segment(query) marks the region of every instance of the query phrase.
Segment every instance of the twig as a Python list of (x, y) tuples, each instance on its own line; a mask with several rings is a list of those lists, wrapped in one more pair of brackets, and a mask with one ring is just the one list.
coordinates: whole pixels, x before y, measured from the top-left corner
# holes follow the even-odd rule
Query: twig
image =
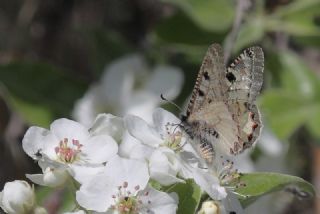
[(225, 40), (224, 53), (225, 64), (226, 63), (227, 63), (230, 57), (232, 48), (233, 47), (235, 42), (240, 28), (244, 13), (250, 6), (251, 5), (250, 0), (237, 0), (237, 3), (236, 12), (232, 28), (230, 32), (227, 36)]

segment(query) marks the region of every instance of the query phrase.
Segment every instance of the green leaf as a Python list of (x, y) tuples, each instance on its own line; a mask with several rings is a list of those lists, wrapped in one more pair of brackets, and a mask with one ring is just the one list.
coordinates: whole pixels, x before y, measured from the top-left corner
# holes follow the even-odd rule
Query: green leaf
[(281, 139), (286, 139), (297, 129), (301, 126), (307, 123), (307, 121), (311, 120), (316, 117), (320, 105), (315, 103), (311, 103), (307, 100), (300, 96), (298, 96), (293, 92), (286, 92), (282, 90), (269, 90), (263, 94), (260, 99), (261, 107), (264, 117), (268, 119), (268, 123), (276, 135)]
[(280, 139), (287, 139), (295, 130), (304, 125), (306, 125), (315, 137), (320, 137), (320, 133), (316, 130), (320, 130), (320, 122), (318, 118), (320, 118), (320, 81), (319, 79), (298, 56), (291, 52), (287, 51), (282, 51), (276, 54), (276, 57), (278, 61), (278, 65), (272, 68), (280, 80), (278, 87), (267, 91), (260, 97), (261, 105), (264, 115), (268, 123)]
[(229, 0), (217, 0), (213, 1), (203, 0), (161, 0), (164, 2), (171, 3), (177, 6), (183, 11), (200, 27), (206, 30), (211, 31), (221, 31), (219, 32), (225, 31), (230, 28), (233, 21), (234, 13), (234, 6), (233, 1)]
[(174, 43), (179, 44), (202, 45), (207, 45), (213, 42), (221, 42), (226, 35), (222, 33), (212, 32), (206, 31), (198, 27), (185, 13), (181, 12), (177, 12), (177, 13), (159, 23), (157, 27), (155, 32), (158, 37), (166, 42)]
[(282, 88), (287, 91), (295, 94), (299, 93), (301, 95), (305, 98), (311, 98), (315, 97), (316, 93), (320, 93), (320, 86), (319, 88), (320, 81), (313, 71), (311, 71), (309, 67), (302, 61), (300, 57), (291, 52), (287, 51), (283, 51), (278, 54), (279, 60), (281, 64), (280, 76), (282, 84)]
[(18, 98), (16, 98), (12, 96), (11, 101), (14, 107), (22, 116), (24, 120), (30, 124), (34, 124), (45, 128), (49, 128), (49, 126), (54, 118), (51, 111), (43, 106), (39, 105), (31, 104), (33, 103), (26, 102)]
[(174, 192), (178, 194), (179, 198), (179, 202), (177, 214), (194, 214), (196, 211), (200, 201), (201, 197), (201, 190), (199, 186), (195, 184), (193, 180), (187, 180), (186, 183), (178, 183), (163, 189), (167, 192)]
[[(48, 119), (52, 114), (55, 117), (68, 116), (73, 107), (75, 100), (79, 99), (83, 94), (87, 87), (84, 81), (80, 79), (77, 75), (74, 75), (70, 72), (66, 72), (62, 69), (49, 64), (37, 62), (15, 62), (5, 65), (0, 65), (0, 81), (5, 85), (16, 100), (15, 103), (22, 112), (26, 114), (32, 112), (32, 115), (38, 109), (42, 115)], [(32, 116), (25, 115), (26, 119)], [(41, 123), (45, 123), (44, 121), (40, 122)]]
[(320, 2), (317, 0), (302, 0), (304, 1), (299, 0), (295, 0), (291, 3), (281, 7), (278, 7), (276, 11), (273, 14), (273, 16), (281, 17), (290, 16), (294, 16), (305, 11), (316, 11), (311, 9), (317, 8), (320, 4)]
[(316, 25), (315, 21), (315, 17), (319, 15), (320, 7), (320, 2), (317, 0), (313, 0), (297, 1), (297, 0), (285, 6), (279, 7), (268, 19), (268, 29), (272, 31), (279, 31), (288, 33), (293, 35), (300, 36), (311, 36), (320, 35), (320, 27)]
[(264, 34), (264, 28), (265, 22), (263, 17), (261, 16), (255, 16), (257, 17), (253, 17), (246, 19), (248, 20), (244, 24), (240, 29), (239, 33), (238, 38), (233, 49), (233, 52), (238, 52), (244, 48), (255, 43), (259, 41), (263, 38)]
[(235, 191), (240, 195), (244, 195), (247, 197), (240, 197), (239, 199), (242, 205), (246, 207), (262, 196), (274, 192), (284, 190), (290, 192), (294, 194), (300, 198), (310, 198), (315, 196), (315, 191), (313, 185), (301, 178), (294, 176), (282, 174), (273, 173), (269, 173), (265, 172), (266, 173), (253, 173), (243, 174), (240, 178), (241, 182), (245, 183), (247, 185), (239, 188)]
[(271, 17), (267, 18), (266, 25), (266, 29), (267, 31), (278, 32), (284, 32), (288, 34), (290, 34), (294, 36), (319, 36), (320, 34), (320, 28), (313, 22), (313, 18), (309, 18), (308, 17), (304, 17), (298, 20), (294, 19), (289, 19), (283, 20), (275, 19)]
[[(313, 117), (307, 122), (307, 127), (313, 136), (314, 136), (318, 139), (320, 139), (320, 108), (320, 101), (317, 107), (314, 111)], [(320, 143), (319, 141), (315, 141), (315, 144), (316, 142), (318, 146)]]

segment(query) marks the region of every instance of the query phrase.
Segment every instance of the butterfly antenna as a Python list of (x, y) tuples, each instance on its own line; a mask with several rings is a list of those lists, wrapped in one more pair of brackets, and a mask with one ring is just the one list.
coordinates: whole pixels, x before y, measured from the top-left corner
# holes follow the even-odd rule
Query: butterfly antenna
[(163, 96), (163, 94), (160, 95), (160, 96), (162, 100), (163, 100), (173, 105), (181, 111), (183, 110), (178, 106), (178, 105), (171, 101), (167, 99)]

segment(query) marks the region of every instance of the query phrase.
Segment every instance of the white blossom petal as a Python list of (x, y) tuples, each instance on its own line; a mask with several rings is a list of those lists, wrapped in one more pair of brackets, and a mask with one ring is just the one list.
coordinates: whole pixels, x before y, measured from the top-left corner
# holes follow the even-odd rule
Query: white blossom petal
[(203, 170), (195, 168), (193, 172), (194, 172), (193, 176), (194, 180), (201, 188), (203, 190), (213, 199), (215, 200), (219, 200), (224, 199), (227, 195), (227, 193), (224, 187), (220, 186), (220, 184), (218, 178), (208, 172), (204, 172)]
[[(149, 160), (149, 164), (150, 176), (161, 184), (164, 185), (169, 185), (173, 184), (177, 182), (183, 182), (185, 181), (176, 177), (180, 169), (179, 164), (176, 160), (174, 154), (170, 155), (168, 154), (172, 150), (164, 149), (158, 149), (153, 152)], [(167, 150), (167, 154), (163, 151)], [(171, 160), (169, 159), (171, 156)]]
[(116, 178), (114, 182), (118, 185), (116, 186), (121, 186), (124, 182), (128, 182), (128, 190), (132, 190), (133, 193), (133, 191), (137, 185), (141, 188), (139, 189), (144, 189), (147, 184), (149, 180), (149, 174), (148, 170), (147, 165), (144, 161), (135, 160), (131, 159), (127, 159), (119, 157), (115, 157), (109, 161), (105, 168), (105, 174), (108, 175), (112, 175), (112, 178)]
[(153, 115), (153, 120), (156, 130), (160, 133), (164, 135), (166, 135), (168, 125), (167, 127), (167, 125), (168, 123), (172, 124), (176, 124), (176, 126), (170, 126), (171, 129), (169, 130), (173, 132), (175, 128), (179, 128), (178, 126), (181, 122), (176, 116), (169, 112), (161, 108), (158, 108), (154, 110)]
[(92, 210), (100, 212), (104, 212), (108, 210), (112, 203), (113, 202), (112, 195), (110, 195), (110, 191), (115, 191), (116, 186), (111, 182), (113, 181), (109, 179), (103, 174), (99, 174), (96, 176), (91, 180), (87, 183), (85, 183), (81, 186), (79, 191), (76, 192), (76, 199), (77, 201), (80, 205), (88, 210)]
[(97, 113), (96, 110), (96, 106), (98, 105), (99, 99), (101, 99), (99, 91), (100, 91), (100, 87), (95, 84), (93, 84), (84, 95), (81, 99), (77, 100), (74, 106), (73, 112), (72, 113), (72, 117), (76, 119), (79, 122), (89, 128), (95, 118)]
[(90, 133), (93, 135), (108, 135), (113, 137), (116, 141), (120, 141), (122, 137), (124, 130), (124, 123), (122, 118), (114, 116), (115, 115), (109, 114), (99, 114), (96, 118), (91, 128), (90, 129)]
[(146, 86), (146, 90), (152, 92), (157, 96), (161, 94), (163, 94), (166, 98), (170, 100), (173, 99), (179, 94), (182, 87), (183, 81), (183, 76), (182, 72), (179, 68), (170, 66), (165, 66), (161, 65), (163, 66), (158, 66), (155, 68), (153, 73)]
[(56, 169), (50, 168), (48, 167), (43, 174), (26, 174), (26, 177), (32, 181), (32, 182), (37, 184), (40, 185), (52, 187), (56, 187), (60, 186), (65, 183), (69, 175), (67, 171), (62, 169)]
[[(114, 62), (106, 67), (104, 74), (102, 77), (102, 81), (103, 91), (108, 92), (108, 101), (112, 103), (119, 102), (119, 98), (123, 98), (125, 100), (133, 88), (134, 82), (134, 75), (136, 75), (147, 70), (146, 64), (142, 56), (137, 54), (132, 54), (114, 61)], [(120, 104), (122, 103), (117, 103)]]
[(71, 171), (72, 177), (76, 180), (81, 184), (89, 182), (90, 180), (98, 174), (103, 172), (104, 171), (104, 167), (103, 165), (99, 166), (86, 166), (82, 165), (80, 166), (76, 165), (72, 165), (71, 167)]
[(81, 141), (79, 142), (87, 140), (89, 137), (89, 133), (86, 127), (74, 121), (67, 119), (63, 118), (61, 119), (56, 120), (51, 124), (50, 129), (50, 131), (60, 140), (64, 140), (62, 139), (67, 138), (71, 140), (74, 139)]
[(135, 138), (131, 136), (127, 131), (123, 137), (123, 140), (121, 144), (119, 146), (119, 156), (126, 158), (144, 160), (149, 159), (149, 158), (154, 150), (154, 148), (152, 148), (143, 144)]
[(242, 207), (238, 198), (235, 194), (229, 191), (228, 192), (228, 196), (222, 200), (222, 205), (225, 212), (228, 213), (244, 214), (245, 213), (243, 208)]
[(49, 135), (51, 135), (50, 131), (46, 129), (38, 127), (32, 126), (34, 127), (30, 127), (25, 134), (24, 137), (22, 141), (22, 146), (24, 150), (28, 155), (34, 159), (37, 159), (37, 153), (39, 153), (39, 151), (43, 150), (44, 138)]
[(154, 147), (162, 143), (162, 141), (159, 134), (143, 120), (140, 118), (136, 116), (131, 115), (127, 115), (124, 120), (127, 128), (130, 134), (139, 140), (143, 143)]
[(105, 162), (111, 158), (111, 157), (115, 156), (118, 150), (118, 146), (114, 139), (112, 137), (105, 135), (97, 135), (99, 136), (94, 136), (90, 138), (87, 140), (82, 148), (82, 152), (87, 155), (86, 156), (85, 158), (91, 163), (93, 164), (97, 163), (101, 163)]
[[(168, 194), (168, 193), (161, 192), (157, 190), (150, 187), (149, 187), (143, 192), (148, 192), (148, 197), (146, 198), (141, 198), (144, 203), (145, 204), (149, 204), (148, 210), (150, 210), (155, 214), (160, 214), (164, 213), (169, 214), (175, 214), (177, 210), (178, 206), (178, 198), (177, 194), (173, 193)], [(150, 212), (145, 212), (146, 214)]]

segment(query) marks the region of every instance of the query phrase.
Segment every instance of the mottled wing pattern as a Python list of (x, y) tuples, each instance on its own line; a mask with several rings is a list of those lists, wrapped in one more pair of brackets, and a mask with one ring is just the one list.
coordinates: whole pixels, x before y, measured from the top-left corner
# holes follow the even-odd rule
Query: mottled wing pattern
[[(220, 45), (214, 44), (209, 49), (202, 64), (190, 102), (188, 106), (187, 114), (184, 123), (184, 127), (186, 131), (192, 138), (197, 137), (204, 146), (212, 145), (211, 151), (215, 147), (219, 147), (222, 151), (236, 155), (237, 154), (252, 146), (260, 134), (261, 127), (260, 114), (254, 102), (262, 87), (264, 58), (262, 49), (258, 47), (252, 47), (245, 50), (226, 70), (223, 61), (223, 55)], [(212, 157), (206, 153), (206, 157)], [(213, 160), (207, 160), (208, 163)]]
[[(206, 103), (203, 108), (202, 108), (190, 115), (188, 122), (192, 124), (194, 131), (198, 134), (194, 134), (200, 139), (201, 142), (208, 142), (218, 145), (213, 145), (213, 147), (218, 147), (225, 153), (229, 153), (234, 146), (235, 142), (238, 142), (238, 134), (239, 130), (237, 124), (236, 124), (232, 115), (229, 111), (227, 104), (223, 100), (218, 102), (210, 103)], [(196, 135), (199, 134), (199, 136)]]
[(262, 49), (259, 47), (252, 47), (247, 49), (237, 58), (234, 61), (227, 69), (226, 79), (228, 87), (228, 95), (227, 104), (229, 111), (232, 116), (234, 121), (237, 125), (238, 129), (237, 134), (239, 140), (234, 142), (234, 145), (230, 151), (233, 155), (241, 152), (247, 148), (250, 148), (257, 139), (260, 134), (260, 131), (262, 126), (259, 112), (254, 102), (261, 89), (263, 81), (263, 77), (264, 57)]
[(197, 111), (205, 106), (205, 102), (209, 103), (224, 100), (225, 93), (228, 87), (225, 80), (225, 70), (223, 54), (221, 46), (218, 44), (212, 44), (209, 48), (205, 56), (201, 67), (196, 80), (195, 86), (193, 90), (189, 104), (187, 108), (187, 116)]
[(262, 49), (259, 47), (250, 47), (240, 54), (240, 56), (233, 61), (227, 69), (226, 78), (229, 93), (228, 94), (228, 99), (234, 99), (239, 100), (246, 101), (250, 103), (254, 102), (257, 96), (260, 92), (262, 86), (263, 80), (264, 57)]

